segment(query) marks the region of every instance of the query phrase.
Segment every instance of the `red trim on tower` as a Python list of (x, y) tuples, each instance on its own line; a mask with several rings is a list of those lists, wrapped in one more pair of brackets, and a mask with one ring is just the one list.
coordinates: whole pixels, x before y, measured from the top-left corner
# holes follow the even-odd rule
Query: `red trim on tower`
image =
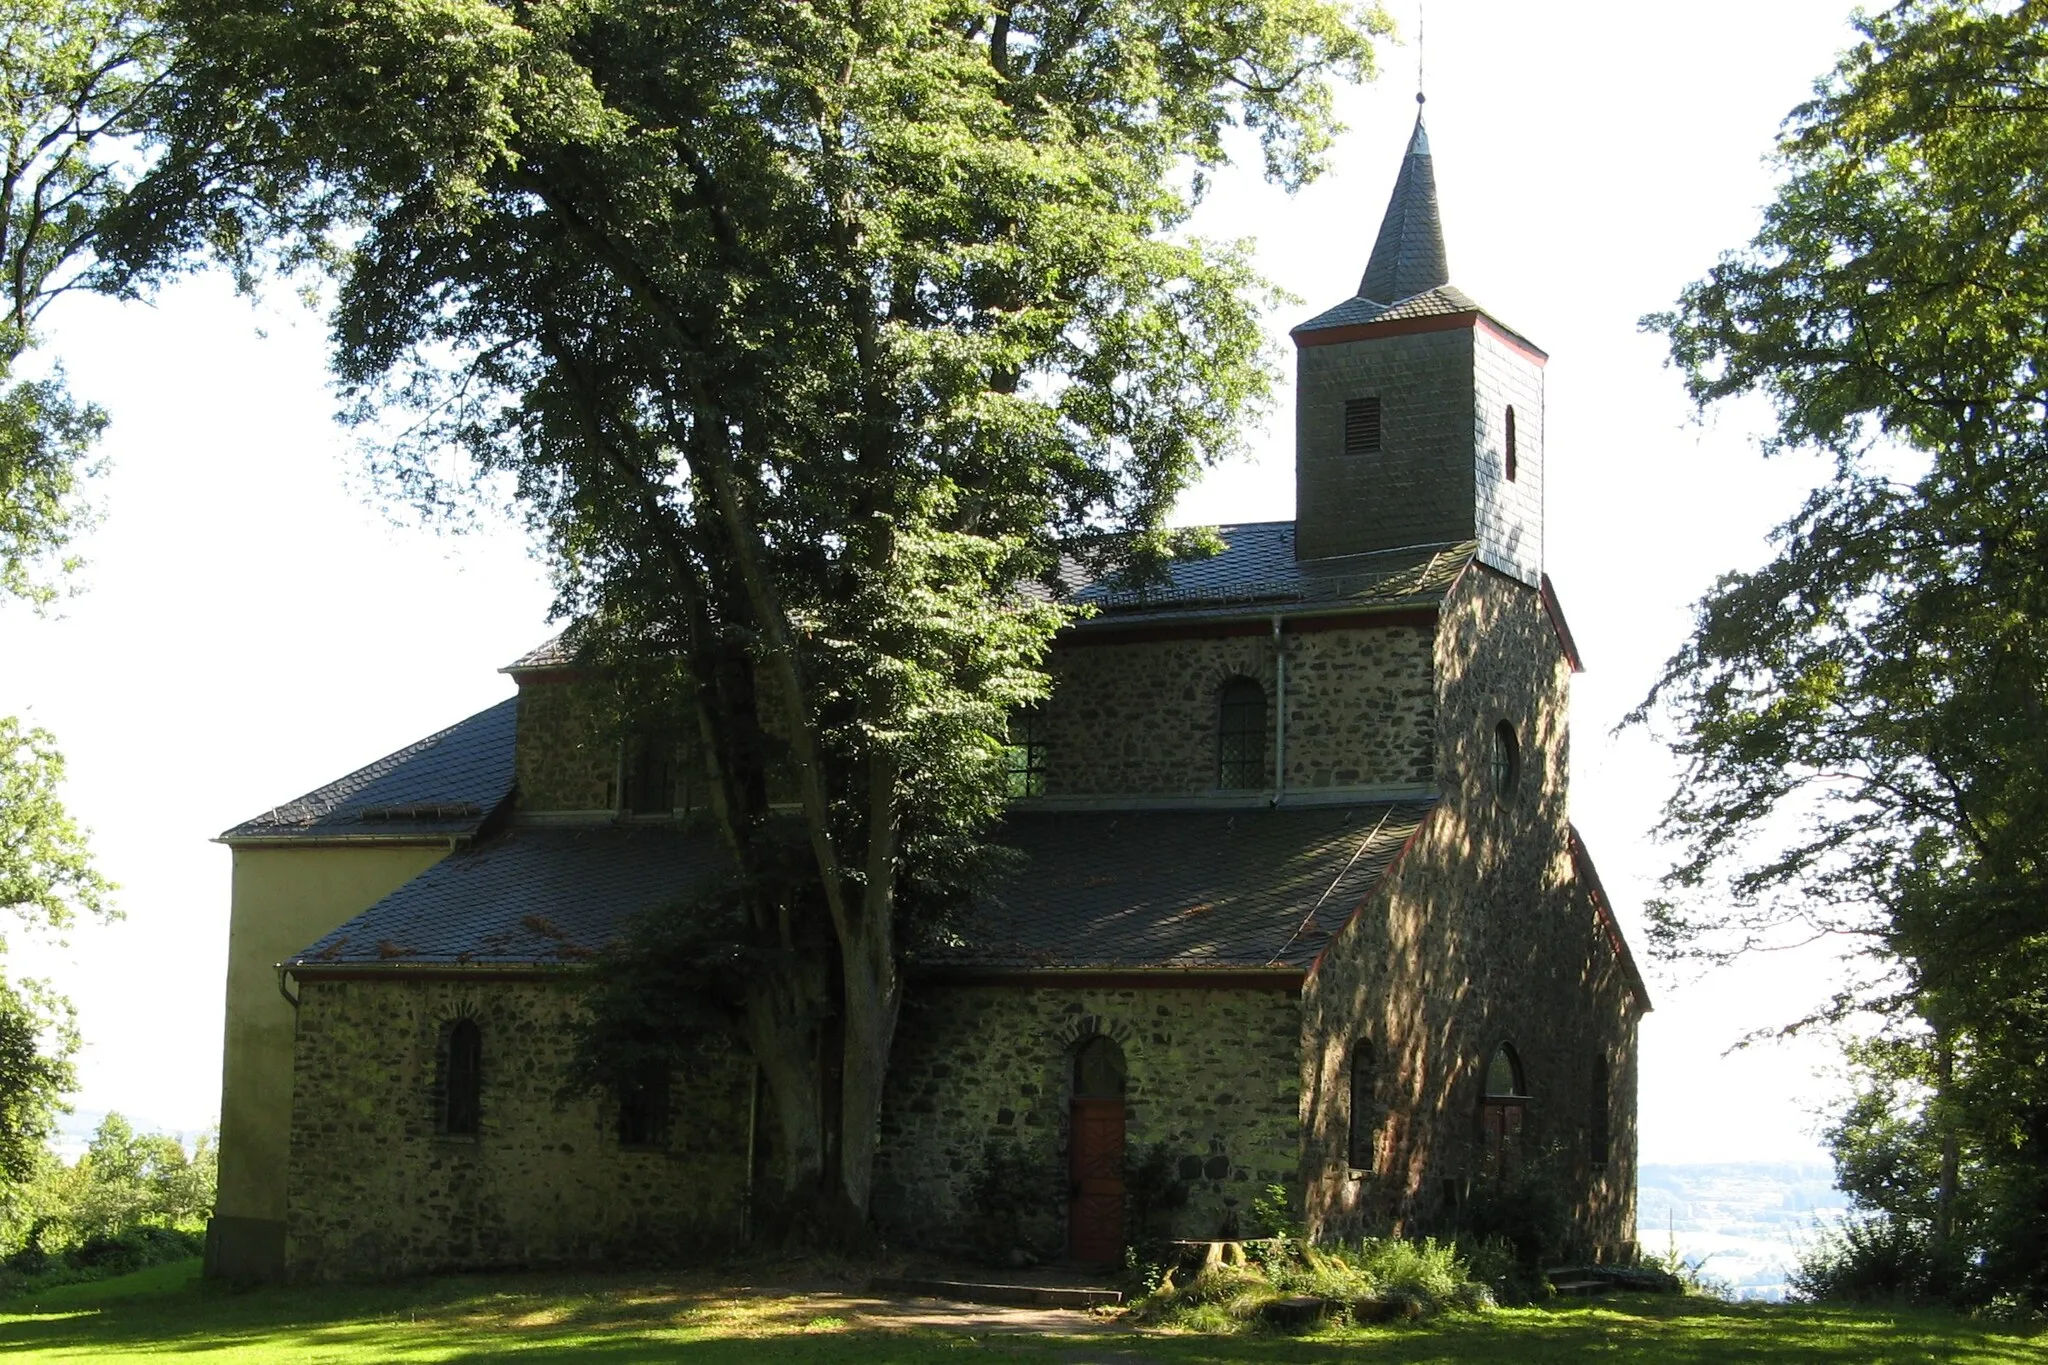
[(1355, 341), (1483, 327), (1498, 340), (1541, 366), (1547, 364), (1547, 353), (1477, 310), (1466, 310), (1461, 312), (1339, 326), (1293, 333), (1297, 347), (1323, 346)]

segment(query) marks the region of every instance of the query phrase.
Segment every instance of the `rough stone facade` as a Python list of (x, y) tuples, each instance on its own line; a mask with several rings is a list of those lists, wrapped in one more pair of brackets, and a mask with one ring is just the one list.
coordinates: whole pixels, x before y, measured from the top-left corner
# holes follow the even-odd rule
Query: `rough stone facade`
[[(1257, 681), (1266, 694), (1265, 745), (1259, 790), (1271, 790), (1278, 701), (1273, 640), (1261, 633), (1094, 643), (1082, 636), (1055, 649), (1049, 663), (1055, 688), (1043, 711), (1047, 796), (1198, 795), (1218, 791), (1217, 721), (1220, 690), (1234, 677)], [(1286, 785), (1292, 790), (1337, 786), (1414, 785), (1431, 782), (1435, 756), (1432, 633), (1426, 626), (1373, 624), (1368, 620), (1358, 626), (1283, 636), (1287, 655)]]
[(983, 1218), (972, 1192), (988, 1143), (1010, 1148), (1036, 1177), (1029, 1204), (1036, 1210), (1019, 1230), (1026, 1249), (1046, 1258), (1060, 1256), (1066, 1245), (1067, 1142), (1075, 1049), (1098, 1033), (1117, 1040), (1126, 1064), (1126, 1151), (1134, 1159), (1163, 1143), (1174, 1180), (1185, 1185), (1185, 1203), (1147, 1231), (1155, 1235), (1198, 1237), (1254, 1234), (1251, 1202), (1268, 1184), (1294, 1184), (1299, 1156), (1298, 1068), (1301, 1016), (1298, 978), (1283, 975), (1273, 987), (1193, 989), (1173, 986), (927, 985), (906, 1002), (888, 1077), (876, 1178), (875, 1214), (894, 1244), (972, 1249)]
[(518, 698), (516, 773), (521, 809), (528, 812), (612, 811), (618, 805), (619, 748), (600, 723), (597, 701), (586, 685), (571, 679), (523, 679)]
[[(740, 1237), (746, 1190), (752, 1068), (738, 1057), (717, 1058), (672, 1078), (670, 1140), (663, 1150), (620, 1147), (614, 1114), (594, 1098), (561, 1101), (576, 997), (559, 983), (314, 979), (302, 983), (298, 1015), (286, 1223), (287, 1263), (296, 1278), (696, 1257), (734, 1245)], [(458, 1017), (476, 1020), (482, 1039), (480, 1125), (474, 1138), (440, 1134), (435, 1090), (443, 1030)]]
[[(1303, 1173), (1311, 1228), (1330, 1234), (1448, 1227), (1481, 1171), (1479, 1141), (1484, 1072), (1502, 1043), (1516, 1050), (1530, 1095), (1521, 1149), (1578, 1206), (1576, 1237), (1587, 1252), (1625, 1255), (1634, 1236), (1636, 1029), (1641, 1010), (1608, 931), (1573, 866), (1565, 809), (1568, 668), (1536, 591), (1476, 568), (1447, 601), (1438, 643), (1439, 776), (1445, 797), (1391, 877), (1326, 951), (1305, 992), (1303, 1038)], [(1348, 1163), (1350, 1052), (1362, 1039), (1376, 1054), (1379, 1146), (1369, 1174)], [(1504, 799), (1492, 785), (1493, 732), (1505, 720), (1521, 737), (1521, 772), (1512, 794)], [(1597, 1169), (1591, 1159), (1595, 1057), (1609, 1064), (1609, 1151)]]

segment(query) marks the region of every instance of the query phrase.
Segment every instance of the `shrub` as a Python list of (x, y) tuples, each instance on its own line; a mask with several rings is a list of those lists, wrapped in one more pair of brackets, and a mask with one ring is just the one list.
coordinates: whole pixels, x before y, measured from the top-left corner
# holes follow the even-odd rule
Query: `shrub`
[(1926, 1231), (1915, 1223), (1883, 1212), (1846, 1220), (1821, 1234), (1801, 1251), (1798, 1264), (1786, 1277), (1792, 1296), (1810, 1302), (1908, 1301), (1934, 1297), (1935, 1287), (1945, 1280)]
[(1369, 1239), (1353, 1244), (1314, 1246), (1279, 1238), (1243, 1246), (1244, 1257), (1207, 1263), (1199, 1271), (1178, 1278), (1168, 1274), (1134, 1308), (1139, 1321), (1168, 1323), (1186, 1330), (1209, 1332), (1246, 1330), (1259, 1323), (1275, 1300), (1306, 1295), (1329, 1304), (1326, 1318), (1376, 1321), (1418, 1318), (1451, 1308), (1476, 1309), (1492, 1306), (1493, 1297), (1487, 1286), (1474, 1282), (1455, 1246), (1427, 1240)]

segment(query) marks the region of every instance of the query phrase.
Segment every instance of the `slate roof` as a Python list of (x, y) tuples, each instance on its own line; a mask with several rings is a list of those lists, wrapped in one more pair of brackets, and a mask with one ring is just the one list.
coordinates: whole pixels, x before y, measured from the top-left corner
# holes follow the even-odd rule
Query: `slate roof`
[(556, 965), (582, 961), (613, 941), (632, 917), (686, 896), (716, 878), (731, 864), (712, 835), (682, 832), (672, 827), (600, 825), (580, 827), (523, 827), (444, 859), (288, 961), (289, 966), (339, 966), (403, 962), (426, 965)]
[(1227, 548), (1212, 557), (1174, 561), (1159, 584), (1133, 588), (1110, 581), (1072, 583), (1073, 599), (1099, 608), (1092, 625), (1128, 624), (1135, 619), (1240, 613), (1247, 608), (1331, 608), (1432, 603), (1440, 601), (1476, 552), (1476, 542), (1437, 544), (1311, 561), (1294, 558), (1294, 522), (1232, 524), (1214, 529)]
[(1358, 292), (1362, 298), (1392, 303), (1407, 299), (1448, 283), (1449, 275), (1429, 144), (1420, 109), (1416, 123)]
[[(1022, 854), (1022, 865), (955, 926), (956, 941), (925, 954), (928, 965), (947, 968), (1305, 968), (1383, 874), (1431, 805), (1411, 802), (1277, 810), (1015, 814), (1000, 837)], [(667, 827), (602, 825), (586, 827), (522, 827), (444, 860), (288, 961), (299, 969), (383, 966), (556, 967), (582, 961), (617, 938), (631, 918), (703, 888), (730, 864), (714, 837)]]
[(1380, 879), (1431, 807), (1427, 801), (1277, 810), (1070, 812), (1012, 815), (1004, 840), (1024, 853), (1027, 863), (959, 926), (959, 944), (930, 954), (933, 965), (989, 968), (1307, 968)]
[(222, 842), (444, 838), (473, 834), (510, 793), (513, 781), (516, 698), (508, 699), (310, 792), (229, 829), (219, 836)]

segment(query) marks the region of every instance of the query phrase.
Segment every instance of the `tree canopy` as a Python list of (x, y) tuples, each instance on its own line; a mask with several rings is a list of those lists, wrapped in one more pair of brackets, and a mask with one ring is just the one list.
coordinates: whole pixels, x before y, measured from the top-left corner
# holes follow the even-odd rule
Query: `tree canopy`
[(865, 1216), (880, 1091), (908, 953), (971, 885), (1003, 793), (999, 762), (1007, 711), (1043, 694), (1040, 656), (1069, 613), (1059, 592), (1072, 568), (1143, 573), (1173, 544), (1164, 517), (1200, 466), (1234, 451), (1239, 421), (1272, 385), (1246, 253), (1180, 234), (1195, 195), (1242, 138), (1290, 186), (1318, 172), (1332, 133), (1332, 83), (1368, 75), (1380, 11), (1335, 0), (1002, 6), (935, 0), (480, 3), (475, 0), (177, 0), (165, 11), (180, 50), (176, 81), (159, 107), (159, 167), (123, 208), (116, 252), (127, 282), (213, 252), (254, 269), (322, 264), (335, 271), (334, 363), (393, 488), (431, 507), (449, 500), (448, 453), (508, 487), (551, 553), (584, 656), (636, 685), (622, 712), (666, 706), (683, 723), (738, 874), (734, 886), (686, 913), (734, 928), (717, 944), (665, 948), (676, 963), (748, 954), (728, 1010), (769, 1080), (795, 1189), (813, 1181), (855, 1223)]
[(1924, 1221), (1951, 1256), (1950, 1279), (2048, 1297), (2048, 883), (2048, 555), (2048, 53), (2048, 5), (1910, 0), (1857, 23), (1862, 39), (1791, 119), (1779, 149), (1786, 176), (1756, 238), (1686, 290), (1675, 312), (1653, 318), (1700, 404), (1755, 391), (1772, 400), (1778, 427), (1768, 449), (1815, 448), (1832, 458), (1832, 475), (1777, 533), (1775, 557), (1759, 571), (1725, 576), (1699, 607), (1694, 638), (1670, 663), (1647, 708), (1671, 717), (1687, 768), (1663, 827), (1682, 849), (1655, 932), (1664, 951), (1716, 957), (1807, 936), (1844, 936), (1864, 969), (1809, 1018), (1875, 1017), (1885, 1037), (1854, 1050), (1866, 1087), (1833, 1136), (1848, 1188), (1870, 1206)]

